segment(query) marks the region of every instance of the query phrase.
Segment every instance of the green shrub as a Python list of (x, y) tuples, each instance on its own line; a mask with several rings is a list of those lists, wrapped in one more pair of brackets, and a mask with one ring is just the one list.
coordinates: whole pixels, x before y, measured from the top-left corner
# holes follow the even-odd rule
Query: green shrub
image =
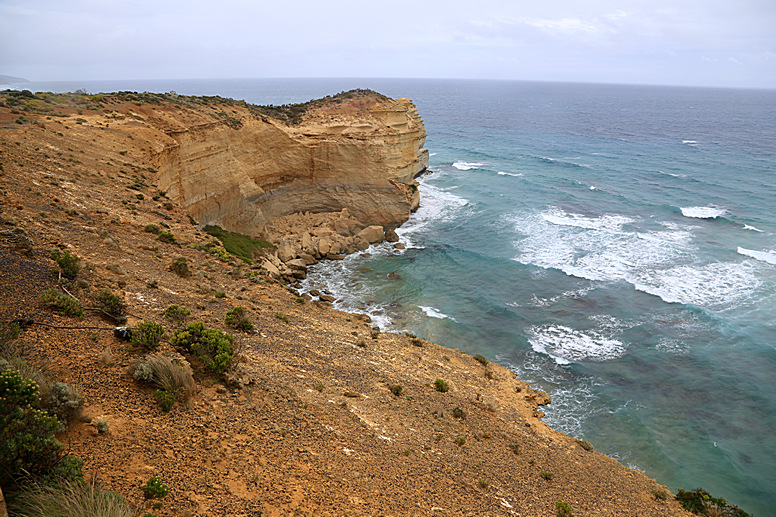
[(155, 322), (139, 322), (132, 331), (131, 336), (131, 344), (138, 346), (143, 346), (150, 350), (156, 349), (159, 345), (160, 341), (164, 335), (164, 328), (159, 324)]
[(452, 413), (453, 417), (459, 419), (465, 419), (466, 417), (466, 413), (461, 407), (457, 406), (453, 409)]
[(86, 483), (82, 482), (64, 481), (51, 486), (36, 484), (32, 485), (21, 492), (15, 503), (11, 505), (11, 514), (29, 517), (72, 516), (77, 517), (95, 516), (106, 517), (133, 517), (135, 513), (122, 495), (106, 490), (101, 490), (94, 481)]
[(185, 322), (186, 317), (190, 315), (190, 310), (184, 307), (179, 306), (176, 304), (172, 304), (165, 309), (163, 313), (164, 317), (170, 321), (174, 323), (179, 325)]
[(398, 397), (402, 394), (403, 388), (401, 385), (388, 385), (388, 387), (391, 392), (394, 396)]
[(154, 396), (164, 412), (170, 412), (175, 402), (175, 394), (164, 390), (157, 390), (154, 392)]
[(99, 308), (106, 313), (112, 316), (122, 316), (125, 311), (125, 306), (122, 300), (108, 289), (104, 289), (96, 296), (95, 300), (98, 308)]
[(711, 509), (716, 510), (717, 514), (733, 517), (749, 517), (751, 515), (734, 505), (729, 505), (724, 498), (715, 498), (708, 492), (700, 488), (690, 491), (679, 488), (675, 497), (681, 504), (683, 508), (693, 513), (701, 515), (709, 515)]
[(158, 476), (152, 476), (145, 484), (141, 486), (145, 499), (159, 499), (163, 498), (169, 494), (169, 488), (166, 484), (162, 483)]
[(67, 384), (62, 382), (57, 382), (52, 388), (46, 400), (41, 400), (41, 406), (50, 414), (55, 417), (66, 427), (68, 426), (81, 416), (83, 407), (83, 399), (79, 391)]
[(57, 419), (38, 409), (39, 400), (37, 383), (23, 378), (17, 370), (8, 370), (0, 373), (0, 487), (6, 493), (23, 479), (44, 479), (48, 477), (61, 477), (67, 479), (76, 479), (82, 476), (81, 468), (82, 462), (75, 457), (63, 455), (62, 446), (53, 436), (61, 427)]
[(554, 478), (554, 474), (550, 471), (548, 471), (542, 470), (540, 474), (542, 478), (548, 481), (550, 481)]
[(41, 304), (53, 310), (59, 314), (72, 317), (79, 318), (83, 318), (83, 309), (79, 301), (72, 297), (60, 292), (54, 287), (43, 292), (39, 299)]
[(466, 438), (464, 437), (460, 437), (456, 438), (456, 443), (457, 445), (462, 447), (466, 442)]
[(483, 366), (487, 366), (488, 365), (488, 361), (485, 357), (480, 354), (476, 354), (475, 356), (474, 354), (474, 359), (478, 362), (482, 364)]
[(561, 500), (556, 500), (555, 505), (557, 512), (557, 517), (573, 517), (573, 514), (569, 505), (569, 504)]
[(484, 479), (479, 479), (478, 483), (481, 488), (487, 488), (490, 484), (490, 482), (488, 480)]
[(155, 234), (159, 234), (161, 230), (159, 226), (155, 224), (148, 224), (144, 226), (143, 231), (146, 232)]
[(197, 355), (203, 362), (207, 369), (217, 374), (222, 374), (228, 369), (232, 362), (234, 353), (233, 348), (234, 337), (217, 329), (207, 329), (201, 321), (188, 324), (187, 328), (176, 331), (170, 342), (175, 346), (181, 346)]
[(436, 379), (434, 382), (435, 389), (440, 392), (444, 393), (448, 392), (450, 388), (449, 384), (445, 381), (441, 379)]
[(166, 243), (173, 244), (177, 244), (177, 240), (173, 233), (166, 231), (160, 231), (157, 235), (157, 240)]
[(220, 291), (215, 293), (215, 298), (222, 299), (226, 297), (226, 293), (224, 291)]
[(275, 312), (275, 317), (285, 322), (285, 323), (289, 323), (289, 318), (284, 314), (279, 312)]
[(69, 250), (62, 251), (58, 249), (51, 250), (49, 257), (58, 264), (64, 277), (72, 279), (76, 277), (81, 269), (80, 263), (80, 258), (75, 255), (71, 254)]
[(186, 257), (178, 257), (169, 265), (169, 269), (180, 277), (185, 279), (191, 275), (191, 271), (188, 265)]
[(248, 317), (246, 308), (238, 305), (226, 313), (225, 322), (226, 325), (245, 332), (249, 332), (253, 330), (254, 326)]

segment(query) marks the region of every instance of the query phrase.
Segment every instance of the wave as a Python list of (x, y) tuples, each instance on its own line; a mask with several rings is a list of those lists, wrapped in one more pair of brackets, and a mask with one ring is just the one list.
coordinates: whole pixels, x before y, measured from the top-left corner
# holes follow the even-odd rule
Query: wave
[(580, 163), (562, 159), (558, 159), (539, 155), (532, 156), (532, 157), (542, 162), (552, 164), (556, 164), (560, 166), (576, 168), (582, 168), (589, 169), (593, 168), (588, 164)]
[(721, 208), (710, 206), (700, 207), (700, 206), (693, 207), (679, 207), (683, 216), (691, 218), (710, 219), (715, 219), (723, 216), (727, 214), (727, 210)]
[(456, 217), (459, 211), (468, 205), (469, 200), (451, 193), (447, 190), (432, 186), (421, 179), (419, 183), (421, 202), (419, 207), (404, 224), (395, 230), (402, 243), (409, 248), (415, 245), (409, 239), (410, 235), (423, 229), (432, 221), (437, 222), (450, 220)]
[(753, 226), (745, 224), (743, 228), (746, 230), (748, 230), (762, 233), (763, 231)]
[(429, 317), (439, 319), (449, 319), (453, 321), (457, 321), (455, 319), (447, 315), (440, 312), (433, 307), (427, 306), (417, 306)]
[(466, 171), (479, 168), (483, 166), (483, 163), (456, 161), (451, 166), (459, 170)]
[(504, 176), (523, 177), (523, 173), (510, 173), (502, 171), (500, 171), (496, 174)]
[[(587, 217), (566, 213), (555, 208), (514, 218), (515, 230), (524, 236), (515, 243), (519, 251), (513, 260), (546, 269), (556, 269), (570, 276), (604, 282), (626, 282), (638, 290), (659, 297), (669, 303), (684, 303), (715, 310), (720, 310), (748, 303), (761, 282), (750, 263), (737, 261), (699, 264), (692, 231), (677, 225), (663, 225), (667, 229), (660, 231), (624, 231), (623, 227), (631, 218), (615, 215)], [(770, 253), (766, 256), (757, 256), (762, 260), (776, 257)]]
[(757, 260), (765, 262), (769, 264), (776, 265), (776, 252), (772, 251), (759, 251), (747, 249), (742, 247), (737, 247), (737, 253), (746, 256), (753, 258)]
[(621, 231), (624, 225), (634, 222), (634, 220), (628, 217), (616, 215), (604, 215), (596, 217), (589, 217), (578, 214), (570, 214), (559, 208), (552, 207), (546, 212), (542, 216), (546, 221), (556, 225), (565, 226), (571, 226), (581, 228), (611, 231)]
[(528, 329), (529, 341), (534, 351), (547, 355), (553, 358), (557, 364), (567, 364), (584, 360), (602, 361), (619, 357), (625, 353), (625, 346), (618, 340), (607, 337), (596, 331), (583, 332), (561, 325), (551, 325), (535, 326)]

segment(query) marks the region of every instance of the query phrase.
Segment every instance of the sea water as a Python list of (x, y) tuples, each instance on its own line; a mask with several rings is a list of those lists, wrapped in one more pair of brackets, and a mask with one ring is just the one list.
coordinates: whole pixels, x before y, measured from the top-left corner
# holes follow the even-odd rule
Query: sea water
[(311, 269), (305, 288), (326, 288), (337, 297), (336, 308), (369, 314), (385, 330), (410, 331), (421, 337), (474, 354), (479, 353), (514, 370), (518, 377), (553, 395), (544, 420), (554, 428), (593, 443), (597, 449), (675, 489), (701, 487), (757, 515), (769, 515), (776, 494), (776, 91), (515, 82), (329, 79), (317, 80), (169, 81), (27, 85), (32, 89), (105, 91), (130, 89), (227, 96), (264, 104), (302, 101), (356, 87), (372, 88), (393, 97), (412, 97), (426, 124), (431, 171), (420, 179), (421, 207), (398, 232), (407, 249), (399, 252), (386, 243), (338, 262), (324, 262)]

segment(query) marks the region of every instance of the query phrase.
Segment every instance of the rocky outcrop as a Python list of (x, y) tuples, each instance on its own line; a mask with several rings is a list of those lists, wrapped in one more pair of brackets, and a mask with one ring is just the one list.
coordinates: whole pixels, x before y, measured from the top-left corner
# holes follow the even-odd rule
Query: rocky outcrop
[[(414, 177), (428, 166), (428, 152), (423, 148), (426, 132), (415, 107), (409, 99), (390, 99), (370, 91), (353, 91), (315, 104), (307, 109), (299, 124), (293, 125), (265, 116), (259, 116), (242, 106), (230, 106), (232, 113), (223, 121), (179, 126), (166, 130), (170, 140), (157, 155), (159, 187), (201, 224), (216, 224), (232, 231), (272, 239), (274, 221), (295, 214), (339, 213), (346, 208), (353, 223), (347, 226), (347, 235), (335, 228), (338, 234), (351, 237), (366, 226), (398, 227), (418, 205), (419, 197)], [(336, 254), (337, 239), (330, 250), (319, 255)]]

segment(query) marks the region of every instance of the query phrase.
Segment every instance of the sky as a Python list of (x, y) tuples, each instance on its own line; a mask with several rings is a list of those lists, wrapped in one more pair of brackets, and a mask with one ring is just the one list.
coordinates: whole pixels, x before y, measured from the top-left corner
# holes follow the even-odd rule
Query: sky
[(387, 3), (364, 0), (208, 0), (0, 0), (0, 73), (37, 81), (72, 80), (333, 77), (460, 78), (759, 88), (776, 88), (776, 0), (393, 0)]

